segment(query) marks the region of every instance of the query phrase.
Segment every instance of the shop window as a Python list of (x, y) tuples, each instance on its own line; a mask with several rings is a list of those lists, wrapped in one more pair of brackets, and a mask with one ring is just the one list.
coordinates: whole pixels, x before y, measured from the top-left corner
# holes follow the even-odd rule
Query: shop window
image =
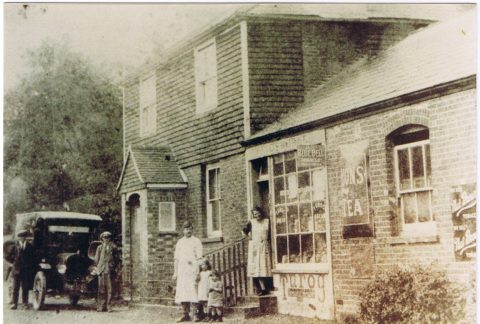
[(216, 47), (215, 41), (212, 40), (196, 48), (195, 53), (195, 72), (196, 94), (196, 111), (198, 115), (209, 111), (217, 107), (217, 70)]
[(207, 168), (207, 231), (209, 237), (217, 237), (221, 236), (221, 198), (220, 175), (220, 169), (217, 167)]
[(286, 153), (276, 155), (271, 158), (273, 173), (273, 200), (274, 210), (273, 231), (275, 240), (276, 265), (306, 263), (327, 263), (326, 210), (326, 172), (324, 167), (302, 167), (298, 165), (296, 151)]
[(393, 144), (395, 184), (398, 203), (398, 211), (400, 218), (400, 226), (402, 236), (411, 236), (436, 235), (436, 226), (433, 218), (432, 207), (431, 164), (429, 133), (428, 128), (416, 125), (402, 127), (390, 136)]
[(155, 75), (150, 76), (145, 78), (140, 81), (139, 90), (140, 121), (140, 136), (143, 137), (150, 135), (155, 134), (156, 130), (156, 84)]
[(160, 232), (165, 231), (174, 231), (176, 230), (175, 213), (175, 203), (173, 202), (160, 202), (159, 205), (159, 230)]

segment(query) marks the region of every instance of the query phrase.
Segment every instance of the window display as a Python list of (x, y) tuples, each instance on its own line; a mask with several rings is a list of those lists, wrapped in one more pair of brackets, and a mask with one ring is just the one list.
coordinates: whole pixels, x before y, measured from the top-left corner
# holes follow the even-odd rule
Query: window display
[(297, 161), (297, 153), (294, 151), (276, 155), (272, 157), (273, 175), (273, 190), (275, 226), (274, 231), (276, 246), (276, 260), (278, 264), (293, 263), (327, 263), (326, 226), (326, 171), (324, 166), (306, 166), (299, 167)]

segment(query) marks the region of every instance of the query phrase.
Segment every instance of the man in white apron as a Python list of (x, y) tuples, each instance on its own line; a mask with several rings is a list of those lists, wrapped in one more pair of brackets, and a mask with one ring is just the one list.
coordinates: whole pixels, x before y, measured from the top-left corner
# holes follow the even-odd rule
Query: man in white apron
[(199, 267), (199, 262), (202, 258), (203, 254), (203, 250), (201, 241), (193, 235), (193, 227), (191, 223), (187, 221), (183, 224), (183, 230), (184, 236), (176, 243), (174, 258), (174, 274), (172, 279), (177, 282), (176, 287), (175, 303), (182, 305), (183, 311), (183, 316), (176, 322), (190, 321), (190, 304), (192, 303), (196, 304), (198, 301), (196, 285), (196, 277)]

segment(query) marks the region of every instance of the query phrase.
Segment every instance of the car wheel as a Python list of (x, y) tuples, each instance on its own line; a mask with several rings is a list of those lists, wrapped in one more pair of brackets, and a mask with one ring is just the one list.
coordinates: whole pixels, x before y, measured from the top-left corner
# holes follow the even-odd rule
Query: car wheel
[(44, 272), (40, 271), (35, 275), (35, 276), (33, 284), (33, 308), (36, 310), (40, 310), (44, 305), (45, 298), (46, 292), (46, 278)]
[(80, 296), (75, 294), (70, 294), (69, 297), (70, 305), (72, 306), (76, 306), (78, 303)]

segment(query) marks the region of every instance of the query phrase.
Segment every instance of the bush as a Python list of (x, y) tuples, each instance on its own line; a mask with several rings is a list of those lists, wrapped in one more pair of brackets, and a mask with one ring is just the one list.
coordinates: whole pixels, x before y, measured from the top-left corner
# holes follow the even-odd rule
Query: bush
[(415, 266), (413, 267), (397, 267), (377, 273), (375, 277), (361, 294), (361, 319), (368, 323), (452, 323), (464, 318), (465, 299), (461, 293), (460, 287), (450, 281), (444, 271), (438, 270), (432, 266), (426, 267)]

